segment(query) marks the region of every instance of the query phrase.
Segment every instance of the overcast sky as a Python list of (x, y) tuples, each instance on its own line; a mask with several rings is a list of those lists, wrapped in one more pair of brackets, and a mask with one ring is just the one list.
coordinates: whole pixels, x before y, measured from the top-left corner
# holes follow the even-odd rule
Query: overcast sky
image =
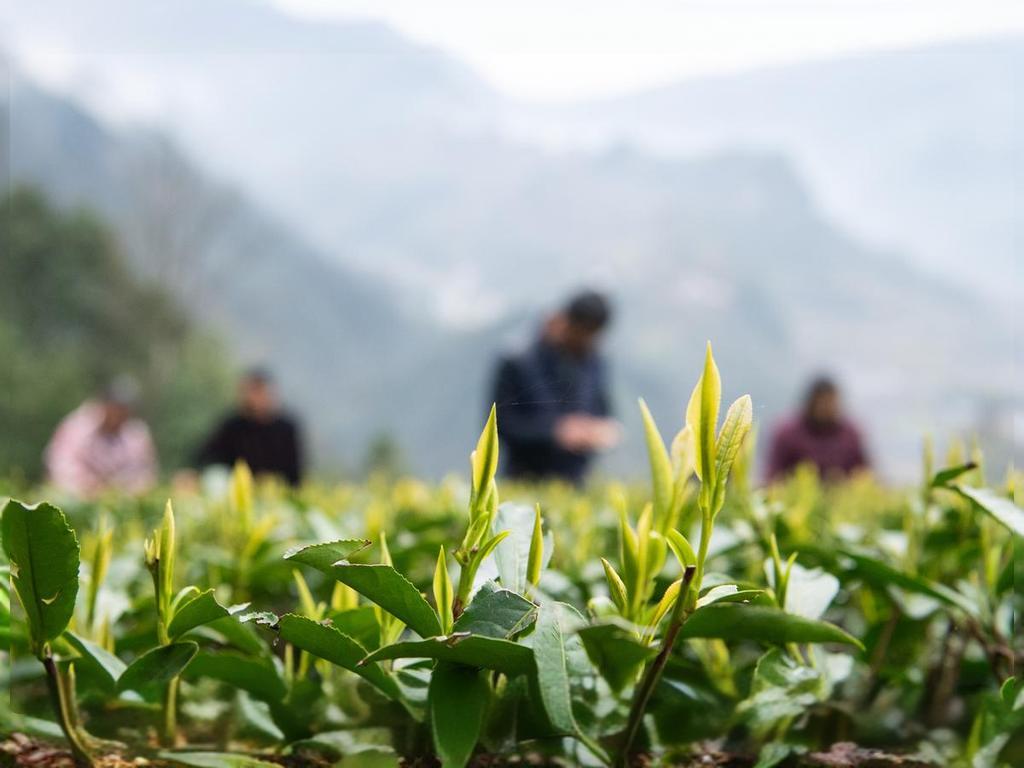
[(719, 73), (805, 59), (1003, 33), (1024, 32), (1024, 0), (270, 0), (290, 12), (313, 17), (368, 17), (388, 22), (411, 38), (443, 48), (472, 65), (485, 77), (511, 95), (532, 99), (582, 98), (605, 95), (696, 75)]

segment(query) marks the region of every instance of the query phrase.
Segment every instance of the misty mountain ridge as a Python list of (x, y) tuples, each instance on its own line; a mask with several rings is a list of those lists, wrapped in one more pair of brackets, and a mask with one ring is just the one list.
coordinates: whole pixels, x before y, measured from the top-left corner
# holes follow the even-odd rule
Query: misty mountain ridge
[(824, 210), (847, 230), (870, 242), (890, 244), (930, 271), (965, 282), (1011, 305), (1016, 292), (1014, 281), (1005, 279), (1019, 269), (1019, 245), (1024, 211), (1013, 185), (1024, 169), (1024, 125), (1019, 108), (1021, 96), (1019, 72), (1024, 71), (1024, 37), (1007, 37), (941, 44), (786, 65), (732, 75), (695, 79), (603, 100), (542, 108), (527, 107), (511, 120), (514, 132), (554, 146), (602, 148), (625, 142), (664, 156), (690, 156), (740, 147), (771, 148), (788, 156), (811, 186)]

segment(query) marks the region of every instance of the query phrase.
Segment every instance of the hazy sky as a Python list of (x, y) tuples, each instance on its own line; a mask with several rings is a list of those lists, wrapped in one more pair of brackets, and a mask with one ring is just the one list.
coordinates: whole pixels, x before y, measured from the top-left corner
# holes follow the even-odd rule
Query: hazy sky
[(733, 71), (762, 65), (943, 40), (1024, 31), (1024, 0), (271, 0), (292, 13), (315, 17), (368, 17), (386, 21), (414, 39), (441, 47), (473, 65), (482, 75), (512, 95), (534, 99), (579, 98), (610, 94), (639, 86), (659, 84), (687, 76)]

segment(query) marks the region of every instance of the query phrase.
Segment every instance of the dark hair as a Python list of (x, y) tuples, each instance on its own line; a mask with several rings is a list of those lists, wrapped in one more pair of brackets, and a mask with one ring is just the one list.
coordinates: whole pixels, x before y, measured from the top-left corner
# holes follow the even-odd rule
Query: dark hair
[(258, 366), (254, 366), (246, 370), (242, 377), (243, 382), (262, 385), (272, 385), (275, 379), (267, 368)]
[(818, 375), (812, 379), (806, 390), (804, 402), (805, 407), (809, 408), (813, 403), (821, 397), (827, 395), (833, 395), (838, 393), (838, 388), (834, 380), (830, 377), (826, 375)]
[(612, 313), (609, 301), (603, 294), (588, 290), (576, 294), (567, 302), (563, 310), (566, 317), (571, 324), (593, 331), (600, 331), (610, 323)]
[(140, 386), (135, 378), (126, 374), (122, 374), (110, 381), (103, 391), (102, 398), (105, 402), (131, 409), (136, 408), (140, 402), (141, 392)]

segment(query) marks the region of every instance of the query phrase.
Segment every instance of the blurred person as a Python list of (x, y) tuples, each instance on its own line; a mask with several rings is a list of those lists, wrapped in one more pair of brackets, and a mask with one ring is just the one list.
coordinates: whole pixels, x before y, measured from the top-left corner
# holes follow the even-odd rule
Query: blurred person
[(294, 420), (282, 411), (274, 381), (268, 371), (261, 369), (252, 369), (243, 376), (239, 384), (237, 409), (225, 418), (203, 444), (196, 456), (196, 465), (201, 468), (213, 465), (231, 467), (239, 460), (244, 460), (255, 475), (277, 475), (293, 486), (301, 481), (303, 470), (302, 443), (299, 429)]
[(830, 378), (822, 376), (813, 380), (808, 388), (801, 412), (778, 425), (772, 437), (766, 475), (769, 482), (777, 481), (791, 474), (799, 465), (807, 463), (814, 465), (823, 479), (830, 480), (842, 479), (859, 469), (867, 469), (869, 464), (859, 431), (844, 415), (838, 387)]
[(615, 446), (621, 430), (611, 417), (605, 364), (598, 352), (598, 344), (611, 319), (611, 309), (606, 297), (588, 290), (571, 298), (564, 307), (546, 320), (539, 336), (526, 351), (501, 359), (497, 368), (493, 399), (497, 407), (497, 420), (505, 476), (519, 479), (560, 479), (575, 484), (582, 483), (594, 454)]
[(98, 398), (87, 400), (62, 420), (45, 450), (44, 461), (48, 480), (59, 489), (84, 498), (94, 497), (109, 490), (138, 495), (152, 488), (156, 481), (158, 470), (156, 453), (148, 427), (136, 414), (140, 390), (133, 379), (120, 376)]

